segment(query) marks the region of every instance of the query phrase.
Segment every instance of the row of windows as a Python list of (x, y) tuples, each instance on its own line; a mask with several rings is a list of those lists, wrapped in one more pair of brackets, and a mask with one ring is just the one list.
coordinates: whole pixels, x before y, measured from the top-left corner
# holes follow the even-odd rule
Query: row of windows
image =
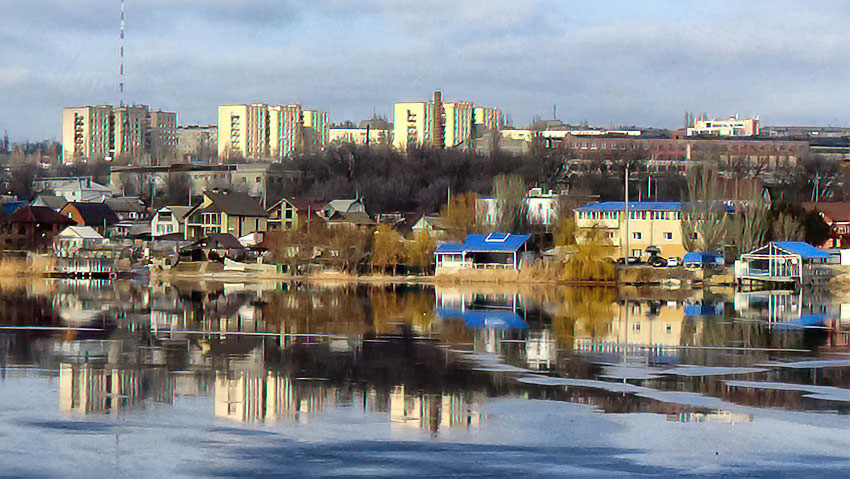
[[(681, 220), (681, 213), (678, 211), (630, 211), (629, 218), (633, 220)], [(617, 219), (621, 218), (622, 211), (580, 211), (578, 213), (580, 219), (602, 220)]]
[[(672, 240), (673, 236), (672, 232), (663, 232), (663, 238), (666, 240)], [(642, 233), (640, 232), (633, 232), (632, 237), (633, 239), (637, 240), (641, 240), (642, 238)]]

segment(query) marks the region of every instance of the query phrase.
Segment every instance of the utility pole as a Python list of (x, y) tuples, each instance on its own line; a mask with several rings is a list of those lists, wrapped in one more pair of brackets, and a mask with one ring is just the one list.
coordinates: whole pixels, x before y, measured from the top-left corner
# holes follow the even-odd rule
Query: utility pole
[(624, 266), (627, 267), (629, 263), (629, 258), (630, 254), (629, 249), (629, 181), (629, 166), (626, 164), (624, 177), (625, 189), (625, 199), (624, 203), (625, 223), (625, 233), (624, 244), (625, 248), (624, 257)]

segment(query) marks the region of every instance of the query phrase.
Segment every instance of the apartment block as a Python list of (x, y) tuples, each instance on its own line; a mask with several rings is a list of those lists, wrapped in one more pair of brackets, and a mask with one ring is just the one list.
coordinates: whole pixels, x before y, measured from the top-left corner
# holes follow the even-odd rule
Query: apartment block
[(71, 163), (81, 160), (90, 160), (128, 156), (137, 157), (150, 155), (152, 164), (157, 164), (165, 158), (176, 154), (177, 144), (177, 113), (159, 110), (151, 111), (147, 105), (118, 106), (104, 105), (95, 106), (65, 107), (62, 114), (62, 137), (64, 162)]
[(693, 127), (687, 128), (687, 136), (755, 136), (759, 135), (759, 121), (758, 117), (743, 119), (739, 119), (737, 115), (724, 119), (707, 119), (694, 121)]
[(154, 164), (161, 164), (167, 157), (175, 155), (178, 149), (177, 120), (177, 114), (173, 112), (169, 112), (160, 110), (153, 110), (149, 112), (148, 118), (150, 145), (150, 153)]
[(467, 101), (458, 101), (444, 104), (443, 109), (444, 113), (443, 126), (444, 144), (446, 148), (451, 148), (463, 146), (468, 147), (468, 143), (473, 137), (473, 131), (472, 131), (474, 107), (472, 103)]
[(218, 149), (220, 157), (264, 158), (269, 156), (270, 152), (269, 137), (269, 118), (267, 105), (262, 104), (253, 104), (249, 105), (223, 105), (218, 107)]
[(308, 145), (320, 148), (328, 143), (330, 123), (328, 112), (319, 110), (304, 109), (302, 119), (302, 125), (305, 130), (305, 140)]
[(62, 113), (62, 132), (63, 158), (67, 164), (79, 159), (102, 158), (109, 156), (111, 148), (111, 134), (113, 126), (112, 107), (108, 105), (99, 105), (95, 106), (65, 107)]
[(177, 128), (177, 145), (178, 158), (184, 162), (189, 162), (203, 160), (215, 155), (218, 145), (218, 137), (217, 126), (211, 125), (188, 125)]
[(272, 105), (268, 107), (269, 111), (270, 144), (270, 153), (273, 158), (281, 159), (293, 155), (296, 151), (301, 141), (302, 110), (300, 105), (294, 104), (292, 105)]
[(430, 127), (433, 110), (433, 103), (425, 101), (420, 101), (416, 102), (408, 102), (396, 103), (394, 106), (394, 117), (393, 146), (404, 151), (409, 145), (421, 145), (430, 144), (431, 132)]
[(474, 109), (473, 124), (477, 127), (482, 127), (486, 130), (500, 130), (503, 126), (504, 121), (501, 109), (493, 107), (475, 106)]
[(327, 111), (304, 109), (299, 104), (285, 105), (270, 105), (258, 103), (249, 105), (223, 105), (218, 107), (218, 152), (220, 157), (225, 158), (239, 157), (251, 160), (284, 159), (303, 149), (324, 147), (328, 142), (330, 122)]
[(389, 145), (392, 143), (393, 131), (393, 125), (385, 120), (378, 118), (361, 121), (359, 125), (355, 126), (338, 126), (329, 128), (329, 143), (351, 143), (361, 145)]
[[(432, 101), (419, 101), (395, 103), (394, 111), (393, 146), (398, 149), (405, 149), (410, 145), (427, 145), (437, 148), (467, 148), (472, 146), (471, 142), (476, 136), (475, 126), (480, 124), (488, 129), (495, 129), (501, 123), (501, 113), (498, 108), (476, 106), (470, 101), (443, 102), (441, 93), (437, 90)], [(435, 115), (436, 110), (440, 115)]]
[(660, 255), (664, 257), (681, 257), (687, 252), (683, 246), (681, 220), (681, 202), (665, 202), (647, 201), (629, 202), (629, 220), (626, 222), (625, 205), (623, 201), (610, 201), (583, 206), (574, 210), (576, 227), (579, 232), (594, 229), (600, 231), (604, 238), (609, 239), (614, 247), (611, 255), (616, 257), (633, 256), (642, 256), (647, 246), (657, 246), (660, 250)]

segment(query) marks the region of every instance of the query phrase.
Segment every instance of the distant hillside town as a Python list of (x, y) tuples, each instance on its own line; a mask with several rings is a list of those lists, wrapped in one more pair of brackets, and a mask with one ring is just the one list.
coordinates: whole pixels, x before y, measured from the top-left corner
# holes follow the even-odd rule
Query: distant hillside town
[[(2, 221), (0, 237), (5, 255), (43, 254), (58, 258), (54, 271), (96, 273), (205, 264), (252, 264), (252, 268), (294, 274), (327, 269), (353, 274), (499, 268), (519, 269), (532, 265), (567, 264), (590, 244), (600, 247), (591, 255), (624, 264), (681, 265), (690, 253), (715, 253), (727, 265), (772, 242), (795, 241), (833, 249), (835, 259), (850, 240), (850, 192), (847, 175), (850, 160), (850, 127), (765, 126), (760, 118), (686, 113), (682, 128), (671, 130), (647, 127), (572, 125), (541, 117), (524, 127), (513, 126), (499, 107), (446, 98), (437, 90), (427, 99), (395, 103), (392, 120), (378, 116), (360, 121), (332, 121), (330, 112), (300, 105), (259, 103), (219, 105), (216, 125), (179, 125), (178, 114), (145, 105), (81, 105), (62, 108), (61, 143), (0, 143)], [(605, 267), (579, 276), (609, 277)]]

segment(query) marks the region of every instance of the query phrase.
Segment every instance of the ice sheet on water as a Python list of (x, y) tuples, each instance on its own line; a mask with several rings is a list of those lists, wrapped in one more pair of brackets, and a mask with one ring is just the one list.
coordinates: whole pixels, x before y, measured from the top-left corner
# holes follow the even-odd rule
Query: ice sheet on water
[(746, 388), (800, 391), (810, 393), (804, 396), (812, 398), (835, 401), (850, 402), (850, 390), (831, 386), (824, 386), (810, 385), (791, 383), (752, 381), (729, 380), (725, 382), (728, 386)]
[(763, 372), (767, 370), (763, 368), (729, 367), (713, 367), (686, 365), (680, 365), (680, 366), (668, 369), (662, 371), (662, 374), (693, 377), (704, 376), (715, 376), (728, 375), (747, 374)]
[(658, 368), (615, 365), (612, 365), (603, 367), (603, 373), (599, 377), (617, 379), (653, 379), (661, 377), (660, 374), (662, 370)]
[(846, 360), (814, 360), (790, 362), (772, 362), (757, 364), (755, 366), (768, 367), (777, 367), (799, 369), (819, 368), (836, 367), (850, 367), (850, 359)]

